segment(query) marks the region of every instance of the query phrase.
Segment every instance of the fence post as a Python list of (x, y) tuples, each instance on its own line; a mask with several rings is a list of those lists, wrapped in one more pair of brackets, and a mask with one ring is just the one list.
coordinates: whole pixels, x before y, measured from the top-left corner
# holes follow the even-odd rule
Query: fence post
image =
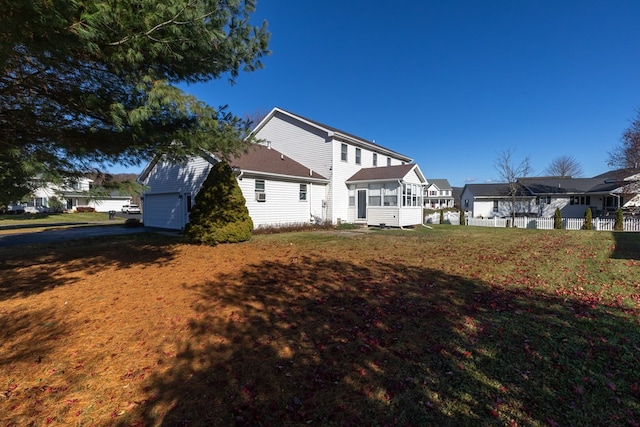
[(601, 230), (600, 229), (600, 223), (599, 218), (595, 218), (594, 221), (594, 229), (597, 231)]

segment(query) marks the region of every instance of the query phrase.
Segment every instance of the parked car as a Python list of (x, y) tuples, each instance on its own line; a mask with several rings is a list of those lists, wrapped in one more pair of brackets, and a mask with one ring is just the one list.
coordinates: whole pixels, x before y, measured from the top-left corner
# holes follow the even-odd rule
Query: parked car
[(21, 204), (11, 204), (6, 207), (6, 213), (11, 214), (24, 214), (26, 210), (25, 206)]
[(136, 204), (131, 204), (129, 205), (123, 205), (122, 209), (122, 213), (133, 214), (140, 214), (141, 212), (140, 207)]

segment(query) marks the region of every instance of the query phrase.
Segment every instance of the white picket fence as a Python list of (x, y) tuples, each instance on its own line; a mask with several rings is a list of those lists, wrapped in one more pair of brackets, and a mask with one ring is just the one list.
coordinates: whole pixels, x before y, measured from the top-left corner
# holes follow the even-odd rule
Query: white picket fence
[[(519, 228), (538, 229), (547, 229), (549, 230), (554, 228), (554, 218), (520, 217), (516, 217), (514, 223), (515, 227)], [(466, 224), (470, 226), (501, 227), (503, 228), (507, 226), (507, 221), (511, 222), (511, 218), (499, 218), (465, 218)], [(615, 218), (595, 218), (592, 220), (593, 230), (604, 231), (614, 231)], [(562, 218), (562, 228), (568, 230), (581, 230), (584, 223), (584, 218)], [(640, 232), (640, 218), (632, 217), (626, 217), (623, 221), (623, 231)], [(459, 214), (454, 212), (445, 212), (444, 219), (447, 224), (459, 225)], [(435, 213), (425, 217), (426, 223), (440, 224), (440, 213)]]

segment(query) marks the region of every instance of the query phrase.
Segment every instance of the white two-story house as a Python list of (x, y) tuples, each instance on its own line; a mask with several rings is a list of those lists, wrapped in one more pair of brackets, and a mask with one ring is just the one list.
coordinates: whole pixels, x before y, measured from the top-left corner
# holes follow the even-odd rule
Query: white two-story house
[[(418, 165), (413, 163), (411, 158), (367, 140), (275, 107), (254, 129), (253, 134), (259, 142), (245, 154), (231, 160), (255, 227), (326, 221), (336, 224), (346, 222), (366, 225), (407, 226), (422, 223), (423, 186), (426, 181)], [(219, 160), (213, 153), (203, 153), (202, 157), (192, 158), (182, 164), (175, 164), (158, 157), (146, 167), (138, 180), (149, 189), (143, 196), (143, 220), (145, 225), (180, 229), (187, 224), (191, 206), (212, 165)]]

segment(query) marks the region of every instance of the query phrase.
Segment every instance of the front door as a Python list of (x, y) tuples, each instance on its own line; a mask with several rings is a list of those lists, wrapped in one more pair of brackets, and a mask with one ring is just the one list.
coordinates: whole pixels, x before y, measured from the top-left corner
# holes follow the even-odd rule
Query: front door
[(357, 219), (367, 219), (367, 190), (363, 189), (364, 190), (357, 190)]

